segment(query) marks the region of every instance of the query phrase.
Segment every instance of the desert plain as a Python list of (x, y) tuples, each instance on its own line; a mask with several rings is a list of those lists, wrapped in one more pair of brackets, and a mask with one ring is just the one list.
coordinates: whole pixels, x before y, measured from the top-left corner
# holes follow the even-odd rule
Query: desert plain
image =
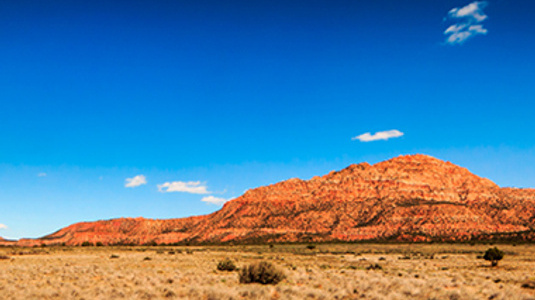
[[(430, 244), (380, 244), (349, 243), (345, 244), (289, 244), (210, 246), (145, 246), (71, 247), (65, 246), (24, 248), (20, 247), (0, 247), (0, 299), (7, 299), (527, 299), (535, 299), (535, 245), (531, 244)], [(239, 271), (217, 271), (217, 263), (227, 258), (233, 260), (238, 268), (261, 261), (270, 262), (286, 275), (286, 279), (276, 285), (244, 284), (239, 282)], [(497, 267), (490, 267), (490, 263), (480, 258), (485, 250), (496, 246), (506, 254)]]

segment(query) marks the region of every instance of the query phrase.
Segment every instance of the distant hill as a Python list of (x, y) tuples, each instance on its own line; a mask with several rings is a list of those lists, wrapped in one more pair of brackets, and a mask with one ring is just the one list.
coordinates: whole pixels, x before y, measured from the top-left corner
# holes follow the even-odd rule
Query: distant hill
[(177, 219), (158, 220), (139, 218), (124, 218), (102, 221), (77, 223), (39, 239), (21, 239), (18, 245), (55, 244), (79, 245), (84, 242), (108, 244), (185, 243), (202, 243), (315, 242), (338, 241), (457, 241), (480, 240), (514, 240), (535, 241), (535, 189), (501, 188), (489, 180), (472, 174), (466, 169), (426, 155), (409, 155), (398, 157), (372, 165), (365, 163), (352, 165), (342, 170), (308, 180), (293, 179), (250, 190), (243, 195), (225, 204), (222, 209), (209, 215)]

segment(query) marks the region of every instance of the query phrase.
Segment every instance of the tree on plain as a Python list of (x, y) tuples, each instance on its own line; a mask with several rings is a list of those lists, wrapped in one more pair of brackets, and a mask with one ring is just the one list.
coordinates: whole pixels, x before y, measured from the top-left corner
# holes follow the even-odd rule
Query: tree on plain
[(496, 247), (492, 248), (489, 248), (485, 253), (483, 257), (483, 259), (484, 259), (491, 262), (491, 267), (494, 267), (498, 265), (498, 261), (502, 259), (504, 255), (503, 251), (500, 250)]

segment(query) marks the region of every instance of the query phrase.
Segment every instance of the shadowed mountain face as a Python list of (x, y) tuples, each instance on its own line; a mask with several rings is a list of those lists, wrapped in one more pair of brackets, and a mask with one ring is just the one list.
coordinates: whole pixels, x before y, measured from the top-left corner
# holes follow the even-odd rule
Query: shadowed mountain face
[(411, 155), (399, 157), (373, 165), (363, 163), (308, 180), (293, 179), (247, 191), (244, 195), (226, 203), (222, 209), (209, 215), (179, 219), (156, 220), (140, 218), (126, 218), (74, 224), (42, 238), (33, 240), (25, 239), (18, 241), (18, 245), (59, 244), (76, 245), (86, 242), (108, 244), (181, 243), (259, 242), (358, 241), (362, 240), (385, 241), (456, 241), (510, 239), (535, 241), (535, 189), (500, 188), (490, 180), (476, 176), (464, 168), (424, 155)]

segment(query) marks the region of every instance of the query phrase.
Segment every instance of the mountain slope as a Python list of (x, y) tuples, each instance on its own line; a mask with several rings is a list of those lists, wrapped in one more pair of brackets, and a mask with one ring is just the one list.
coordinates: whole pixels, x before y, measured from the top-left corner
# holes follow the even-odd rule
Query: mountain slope
[(464, 168), (426, 155), (411, 155), (398, 157), (373, 165), (363, 163), (349, 166), (343, 170), (307, 180), (293, 179), (247, 191), (244, 195), (226, 203), (222, 209), (209, 215), (179, 219), (157, 220), (127, 218), (75, 224), (37, 240), (19, 240), (20, 245), (65, 243), (75, 245), (86, 241), (107, 244), (130, 243), (139, 244), (151, 242), (164, 243), (274, 242), (384, 240), (413, 241), (456, 241), (476, 239), (484, 240), (510, 238), (535, 241), (535, 189), (500, 188), (490, 180), (476, 176)]

